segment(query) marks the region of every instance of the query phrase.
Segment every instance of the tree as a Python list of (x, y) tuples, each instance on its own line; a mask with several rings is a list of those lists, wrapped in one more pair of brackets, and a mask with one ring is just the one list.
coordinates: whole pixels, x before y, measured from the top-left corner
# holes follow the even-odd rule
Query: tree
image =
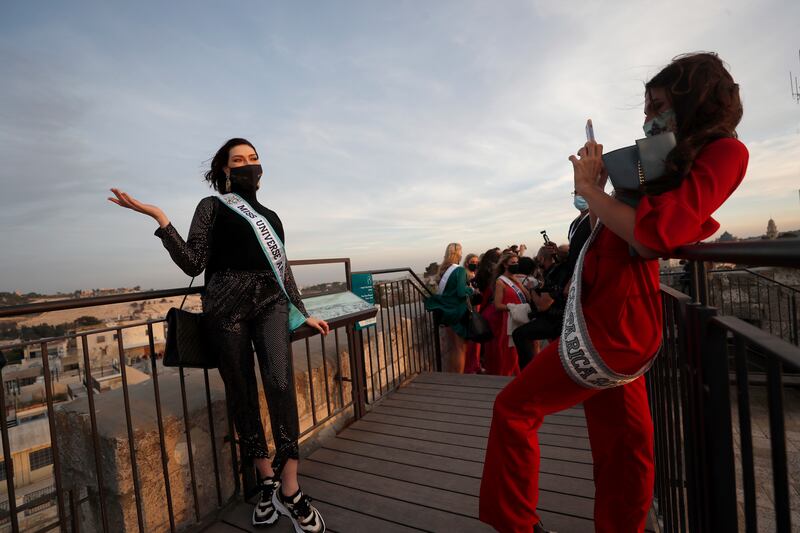
[(425, 270), (424, 274), (426, 277), (430, 277), (435, 276), (438, 272), (439, 268), (439, 264), (435, 262), (431, 262)]
[(104, 322), (93, 316), (82, 316), (75, 320), (74, 324), (79, 327), (84, 326), (89, 326), (100, 325)]
[(19, 337), (19, 333), (18, 326), (16, 322), (7, 322), (5, 323), (0, 323), (0, 339), (7, 340), (16, 339)]

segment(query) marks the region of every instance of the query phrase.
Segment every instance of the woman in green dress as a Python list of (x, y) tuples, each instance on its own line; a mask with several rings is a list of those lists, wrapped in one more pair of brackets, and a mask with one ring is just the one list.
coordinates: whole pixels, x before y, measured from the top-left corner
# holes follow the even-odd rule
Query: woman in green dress
[(462, 247), (460, 243), (449, 243), (446, 249), (443, 261), (439, 269), (438, 286), (437, 294), (428, 298), (425, 303), (426, 309), (435, 313), (439, 321), (439, 332), (442, 349), (443, 370), (447, 372), (463, 373), (465, 364), (466, 334), (466, 315), (468, 311), (468, 299), (474, 292), (473, 288), (468, 285), (466, 269), (460, 265), (462, 257)]

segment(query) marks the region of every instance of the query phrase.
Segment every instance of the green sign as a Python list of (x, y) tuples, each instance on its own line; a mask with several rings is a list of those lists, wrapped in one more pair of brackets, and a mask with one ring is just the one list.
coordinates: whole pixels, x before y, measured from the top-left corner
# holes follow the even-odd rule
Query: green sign
[[(365, 301), (371, 304), (375, 305), (373, 279), (371, 272), (362, 274), (351, 274), (352, 292)], [(375, 326), (377, 321), (375, 317), (359, 322), (356, 325), (356, 329), (359, 330)]]

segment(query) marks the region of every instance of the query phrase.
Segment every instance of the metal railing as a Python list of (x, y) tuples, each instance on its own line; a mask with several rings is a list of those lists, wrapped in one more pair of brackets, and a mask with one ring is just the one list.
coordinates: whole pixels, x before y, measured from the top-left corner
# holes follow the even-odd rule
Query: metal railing
[(363, 350), (367, 391), (366, 402), (372, 405), (414, 375), (423, 371), (436, 371), (441, 369), (441, 355), (438, 340), (438, 333), (432, 315), (424, 309), (424, 299), (432, 293), (411, 268), (401, 268), (357, 272), (371, 274), (375, 277), (389, 277), (393, 279), (377, 280), (373, 283), (376, 302), (379, 306), (378, 320), (375, 328), (364, 328), (358, 332)]
[[(746, 268), (708, 270), (706, 284), (708, 288), (710, 304), (719, 309), (722, 314), (734, 316), (754, 325), (795, 345), (800, 345), (800, 315), (797, 310), (800, 305), (800, 289), (775, 280), (759, 272)], [(689, 277), (684, 272), (666, 272), (661, 274), (662, 283), (687, 294), (691, 294), (691, 285)]]
[[(800, 266), (800, 241), (788, 239), (776, 246), (774, 242), (697, 245), (679, 250), (678, 256), (692, 261), (691, 297), (662, 284), (664, 324), (662, 352), (646, 376), (655, 430), (656, 474), (655, 505), (663, 530), (669, 532), (758, 531), (759, 521), (764, 530), (791, 531), (791, 508), (785, 425), (783, 372), (800, 370), (800, 348), (739, 318), (719, 314), (710, 297), (713, 286), (704, 268), (704, 261), (731, 262), (756, 266)], [(766, 417), (769, 431), (759, 439), (769, 443), (769, 461), (754, 452), (753, 435), (758, 426), (756, 416)], [(763, 385), (754, 385), (752, 368), (764, 368), (766, 375)], [(754, 403), (756, 386), (759, 398), (764, 395), (766, 406)]]
[[(156, 424), (158, 458), (149, 455), (147, 483), (153, 483), (152, 467), (162, 470), (157, 485), (161, 485), (168, 523), (158, 526), (173, 531), (192, 525), (203, 525), (229, 503), (251, 493), (255, 485), (254, 468), (240, 464), (231, 414), (222, 425), (213, 412), (220, 388), (211, 385), (217, 377), (206, 370), (165, 369), (160, 362), (159, 339), (154, 330), (165, 320), (160, 318), (17, 343), (4, 349), (22, 349), (30, 344), (40, 346), (48, 429), (52, 451), (52, 479), (55, 490), (34, 493), (19, 504), (13, 456), (21, 450), (11, 450), (10, 432), (18, 429), (0, 425), (8, 500), (0, 503), (0, 524), (7, 520), (13, 533), (21, 530), (20, 519), (27, 520), (36, 510), (47, 509), (54, 500), (57, 514), (48, 521), (25, 525), (25, 529), (79, 531), (86, 515), (103, 531), (113, 531), (110, 484), (116, 482), (105, 478), (107, 457), (102, 456), (101, 425), (109, 420), (98, 415), (100, 405), (106, 413), (114, 396), (120, 408), (116, 416), (124, 418), (123, 429), (129, 471), (120, 476), (130, 476), (135, 512), (131, 517), (139, 531), (153, 530), (150, 509), (145, 509), (143, 491), (152, 492), (152, 485), (143, 487), (140, 427), (135, 424), (142, 409), (149, 410)], [(376, 292), (383, 305), (376, 329), (356, 330), (355, 323), (374, 312), (344, 316), (328, 321), (332, 332), (326, 339), (305, 325), (292, 334), (293, 361), (307, 374), (303, 390), (298, 390), (310, 407), (309, 420), (301, 420), (301, 437), (307, 436), (341, 415), (345, 422), (362, 417), (368, 406), (415, 373), (435, 366), (432, 321), (422, 306), (425, 285), (408, 269), (373, 272), (377, 275), (403, 272), (411, 276), (377, 283)], [(83, 365), (80, 382), (84, 384), (88, 433), (86, 448), (94, 480), (82, 487), (65, 477), (61, 451), (62, 437), (56, 424), (56, 409), (62, 410), (55, 397), (49, 345), (66, 340), (76, 343)], [(89, 308), (95, 306), (160, 299), (201, 293), (201, 287), (66, 300), (0, 308), (0, 319), (58, 310)], [(173, 395), (172, 383), (179, 388), (179, 405), (171, 407), (182, 415), (180, 431), (186, 443), (186, 465), (181, 475), (188, 478), (188, 508), (178, 517), (175, 494), (186, 487), (175, 487), (176, 468), (167, 451), (165, 391)], [(97, 358), (92, 356), (89, 339), (106, 334), (116, 335), (116, 354), (105, 354), (105, 360), (116, 359), (121, 393), (95, 391)], [(148, 376), (146, 391), (141, 384), (132, 384), (124, 332), (144, 327), (147, 339), (145, 366), (140, 367)], [(200, 429), (210, 434), (210, 457), (197, 457), (192, 441), (197, 417), (192, 419), (186, 389), (201, 385), (206, 420)], [(350, 259), (292, 261), (293, 266), (343, 263), (350, 290)], [(198, 461), (212, 460), (213, 480), (201, 479)], [(213, 485), (212, 504), (200, 494), (199, 485)], [(7, 391), (0, 386), (0, 413), (6, 413)], [(370, 353), (374, 345), (381, 362)], [(10, 372), (15, 365), (6, 365), (2, 373)], [(380, 336), (383, 349), (374, 344)], [(313, 379), (321, 371), (322, 379)]]

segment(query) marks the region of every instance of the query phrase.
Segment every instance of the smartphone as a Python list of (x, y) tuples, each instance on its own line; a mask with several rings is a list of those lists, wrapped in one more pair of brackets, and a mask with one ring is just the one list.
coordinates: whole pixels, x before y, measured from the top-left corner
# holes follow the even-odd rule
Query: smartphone
[(587, 141), (595, 142), (595, 138), (592, 121), (591, 119), (588, 119), (585, 126), (586, 136)]
[(546, 232), (546, 230), (542, 230), (540, 233), (542, 234), (544, 241), (545, 244), (549, 244), (550, 242), (549, 238)]

